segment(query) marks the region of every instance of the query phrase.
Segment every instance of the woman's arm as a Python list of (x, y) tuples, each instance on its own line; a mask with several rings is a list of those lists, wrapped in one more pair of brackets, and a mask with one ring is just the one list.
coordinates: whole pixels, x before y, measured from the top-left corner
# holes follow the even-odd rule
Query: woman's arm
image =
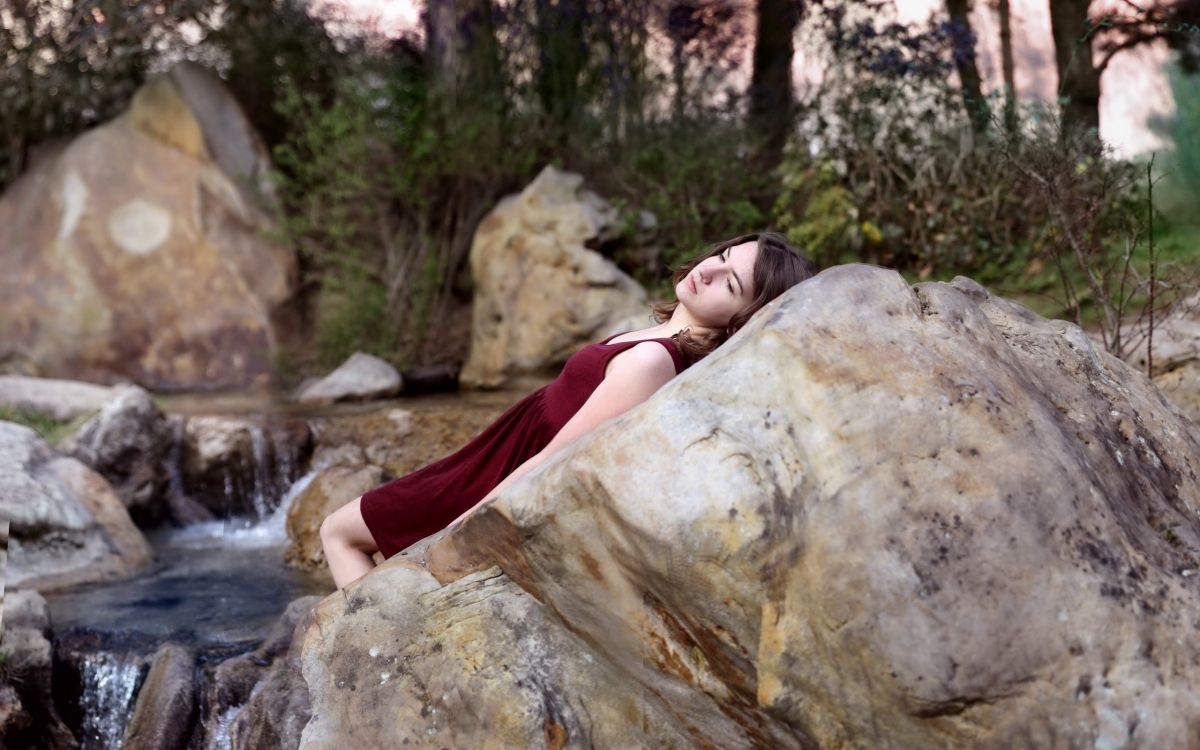
[(580, 408), (541, 451), (522, 463), (473, 507), (458, 517), (450, 526), (456, 526), (479, 507), (489, 501), (565, 446), (602, 423), (621, 414), (645, 400), (676, 374), (673, 359), (660, 343), (651, 341), (636, 345), (612, 358), (610, 371)]

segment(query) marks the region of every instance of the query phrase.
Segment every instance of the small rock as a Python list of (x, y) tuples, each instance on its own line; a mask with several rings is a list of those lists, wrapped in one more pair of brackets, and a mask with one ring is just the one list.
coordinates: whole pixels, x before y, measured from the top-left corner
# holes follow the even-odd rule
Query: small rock
[(116, 390), (116, 395), (105, 404), (98, 413), (62, 442), (59, 450), (80, 460), (105, 477), (128, 509), (133, 520), (142, 528), (162, 523), (167, 517), (164, 495), (168, 480), (163, 464), (174, 439), (168, 422), (147, 391), (137, 386), (126, 386)]
[(377, 357), (361, 352), (357, 352), (329, 375), (301, 390), (296, 397), (297, 401), (304, 403), (329, 403), (345, 400), (366, 400), (393, 396), (401, 390), (402, 378), (392, 365)]

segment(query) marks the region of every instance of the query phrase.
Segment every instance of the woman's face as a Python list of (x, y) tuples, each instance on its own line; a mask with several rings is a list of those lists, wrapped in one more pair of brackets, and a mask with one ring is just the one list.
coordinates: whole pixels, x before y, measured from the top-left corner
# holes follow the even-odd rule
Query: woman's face
[(676, 297), (696, 321), (698, 325), (714, 328), (727, 326), (732, 316), (750, 304), (754, 299), (757, 291), (753, 287), (753, 272), (758, 252), (757, 241), (754, 240), (728, 248), (721, 253), (705, 259), (675, 286)]

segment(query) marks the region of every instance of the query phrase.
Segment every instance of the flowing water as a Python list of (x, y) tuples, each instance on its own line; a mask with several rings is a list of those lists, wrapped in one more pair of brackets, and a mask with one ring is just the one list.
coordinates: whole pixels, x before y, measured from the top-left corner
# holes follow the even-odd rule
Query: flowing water
[[(46, 594), (57, 651), (74, 656), (79, 682), (78, 715), (67, 720), (81, 729), (82, 750), (108, 750), (118, 748), (155, 649), (168, 641), (193, 648), (200, 663), (219, 661), (255, 648), (292, 600), (305, 595), (333, 593), (334, 585), (327, 571), (307, 572), (284, 566), (283, 555), (289, 543), (285, 525), (289, 507), (324, 467), (314, 467), (293, 479), (301, 467), (267, 462), (267, 455), (286, 455), (287, 451), (271, 450), (271, 431), (265, 426), (252, 430), (255, 464), (247, 479), (226, 484), (226, 507), (252, 508), (255, 514), (145, 532), (157, 558), (151, 570), (131, 579)], [(303, 413), (245, 396), (215, 406), (209, 398), (188, 396), (165, 398), (168, 412), (186, 414), (265, 415), (290, 411), (289, 417), (326, 416), (332, 412), (358, 414), (401, 407), (412, 412), (477, 418), (482, 412), (493, 416), (540, 383), (532, 381), (517, 390), (424, 396), (398, 402), (366, 404), (343, 404)], [(240, 707), (234, 707), (212, 721), (208, 747), (220, 750), (229, 747), (228, 730)], [(179, 433), (167, 471), (174, 490), (180, 489)]]
[[(261, 518), (233, 518), (147, 533), (158, 560), (150, 571), (130, 580), (84, 587), (46, 596), (56, 637), (70, 638), (71, 633), (86, 633), (99, 647), (80, 656), (82, 747), (86, 750), (117, 749), (132, 712), (135, 698), (155, 648), (166, 640), (194, 648), (200, 660), (249, 650), (257, 645), (291, 600), (304, 595), (332, 593), (333, 583), (326, 572), (312, 573), (285, 567), (281, 561), (289, 542), (284, 527), (288, 507), (318, 473), (312, 470), (291, 485), (280, 504)], [(213, 747), (228, 746), (227, 731), (232, 715), (219, 722)]]

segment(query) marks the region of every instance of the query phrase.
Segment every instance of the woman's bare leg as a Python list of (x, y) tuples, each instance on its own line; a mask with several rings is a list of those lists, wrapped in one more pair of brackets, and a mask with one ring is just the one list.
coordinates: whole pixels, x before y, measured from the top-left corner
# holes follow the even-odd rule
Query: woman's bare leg
[(319, 529), (326, 559), (336, 585), (339, 589), (364, 575), (375, 567), (372, 553), (378, 548), (363, 519), (360, 507), (361, 496), (328, 515)]

